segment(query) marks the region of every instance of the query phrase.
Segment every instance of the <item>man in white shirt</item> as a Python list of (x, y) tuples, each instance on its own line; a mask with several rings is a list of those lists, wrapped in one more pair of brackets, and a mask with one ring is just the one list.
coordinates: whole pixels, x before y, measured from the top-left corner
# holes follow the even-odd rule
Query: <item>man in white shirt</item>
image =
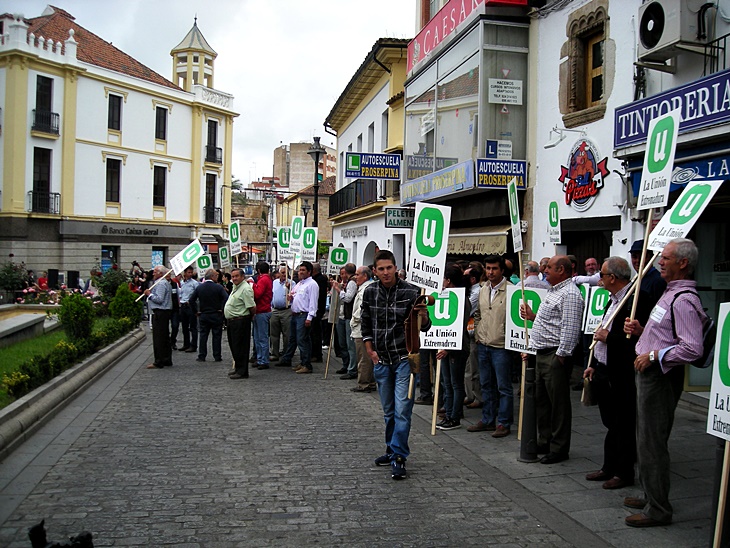
[(318, 304), (319, 288), (316, 282), (311, 278), (313, 269), (312, 263), (308, 261), (303, 261), (298, 268), (299, 281), (294, 287), (289, 295), (291, 303), (291, 317), (289, 343), (286, 352), (281, 358), (280, 365), (290, 365), (297, 347), (299, 348), (301, 365), (294, 371), (298, 374), (312, 374), (311, 354), (312, 348), (310, 333), (312, 322), (318, 311)]

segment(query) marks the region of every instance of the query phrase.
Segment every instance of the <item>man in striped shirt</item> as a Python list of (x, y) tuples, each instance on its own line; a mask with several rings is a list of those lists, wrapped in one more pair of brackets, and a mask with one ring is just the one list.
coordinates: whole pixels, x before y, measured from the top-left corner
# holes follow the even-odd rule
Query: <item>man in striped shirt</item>
[(626, 518), (626, 524), (637, 528), (671, 524), (673, 510), (669, 500), (670, 474), (670, 461), (668, 445), (676, 407), (683, 388), (685, 365), (701, 357), (703, 353), (703, 327), (706, 316), (697, 292), (694, 272), (698, 259), (698, 250), (693, 241), (686, 239), (674, 239), (664, 247), (659, 261), (661, 276), (667, 283), (666, 289), (652, 311), (644, 328), (637, 320), (626, 319), (624, 329), (627, 334), (641, 335), (636, 345), (636, 358), (634, 362), (637, 390), (637, 450), (640, 480), (646, 498), (628, 497), (624, 500), (625, 506), (643, 510)]
[(568, 256), (554, 256), (549, 261), (545, 271), (546, 279), (551, 286), (536, 315), (527, 304), (521, 305), (521, 315), (528, 320), (534, 320), (528, 346), (536, 352), (536, 389), (535, 393), (538, 436), (538, 451), (547, 453), (541, 460), (541, 464), (554, 464), (568, 459), (571, 439), (572, 413), (569, 384), (573, 363), (573, 355), (581, 334), (581, 324), (584, 302), (579, 290), (572, 281), (573, 266)]

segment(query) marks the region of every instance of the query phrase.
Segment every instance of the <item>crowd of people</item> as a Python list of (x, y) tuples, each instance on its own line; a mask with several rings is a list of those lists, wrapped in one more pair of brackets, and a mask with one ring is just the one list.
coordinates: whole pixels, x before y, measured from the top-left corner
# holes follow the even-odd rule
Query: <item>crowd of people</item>
[[(466, 429), (471, 433), (488, 432), (496, 440), (511, 435), (514, 425), (515, 385), (519, 380), (523, 358), (536, 370), (537, 452), (545, 466), (565, 461), (570, 457), (572, 423), (570, 389), (576, 377), (588, 379), (598, 400), (601, 419), (607, 430), (602, 468), (585, 476), (588, 481), (601, 481), (604, 490), (634, 486), (637, 461), (643, 497), (626, 497), (625, 505), (642, 511), (625, 519), (628, 525), (642, 527), (671, 523), (668, 440), (675, 408), (683, 385), (684, 365), (702, 355), (702, 324), (706, 320), (693, 279), (698, 250), (691, 240), (674, 240), (666, 246), (659, 260), (661, 272), (652, 267), (642, 278), (635, 316), (630, 317), (631, 301), (625, 298), (632, 285), (632, 271), (628, 260), (613, 255), (600, 264), (594, 257), (584, 260), (585, 274), (580, 276), (576, 257), (560, 255), (526, 263), (521, 278), (504, 256), (490, 255), (479, 261), (458, 261), (445, 265), (444, 288), (466, 288), (461, 350), (419, 350), (419, 361), (409, 357), (407, 320), (419, 317), (418, 330), (427, 331), (432, 325), (419, 288), (409, 283), (390, 251), (377, 251), (372, 265), (345, 264), (337, 277), (323, 275), (319, 264), (303, 261), (294, 272), (260, 261), (252, 278), (236, 267), (229, 274), (210, 269), (199, 282), (190, 266), (180, 279), (168, 278), (168, 270), (160, 265), (153, 270), (151, 286), (140, 290), (146, 295), (152, 314), (154, 357), (150, 370), (171, 366), (180, 324), (183, 332), (182, 352), (197, 352), (197, 362), (206, 362), (210, 332), (213, 359), (219, 362), (224, 328), (234, 363), (228, 375), (231, 380), (249, 379), (249, 368), (289, 367), (298, 375), (312, 374), (314, 364), (325, 360), (323, 349), (341, 358), (340, 379), (357, 381), (350, 389), (354, 393), (379, 392), (385, 420), (385, 453), (375, 459), (375, 465), (390, 466), (392, 479), (405, 479), (413, 404), (438, 405), (439, 430), (460, 429), (465, 408), (482, 410), (480, 420)], [(504, 347), (508, 284), (519, 283), (548, 290), (536, 313), (522, 303), (519, 315), (533, 322), (528, 347), (535, 355), (517, 353)], [(602, 285), (610, 294), (602, 325), (591, 337), (582, 333), (583, 300), (578, 284)], [(439, 400), (434, 402), (434, 372), (437, 359), (442, 362)], [(408, 389), (415, 361), (421, 362), (417, 377), (418, 395), (411, 397)], [(631, 263), (638, 270), (643, 241), (630, 247)]]

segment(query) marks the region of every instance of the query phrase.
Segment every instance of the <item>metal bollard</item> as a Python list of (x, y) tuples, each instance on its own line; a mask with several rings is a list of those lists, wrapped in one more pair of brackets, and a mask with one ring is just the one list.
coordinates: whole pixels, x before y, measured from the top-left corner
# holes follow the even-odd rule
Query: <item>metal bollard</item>
[(536, 376), (534, 358), (528, 362), (525, 369), (524, 388), (524, 401), (523, 414), (521, 424), (521, 435), (520, 454), (517, 460), (521, 462), (533, 463), (538, 461), (537, 450), (536, 410), (535, 401), (535, 378)]

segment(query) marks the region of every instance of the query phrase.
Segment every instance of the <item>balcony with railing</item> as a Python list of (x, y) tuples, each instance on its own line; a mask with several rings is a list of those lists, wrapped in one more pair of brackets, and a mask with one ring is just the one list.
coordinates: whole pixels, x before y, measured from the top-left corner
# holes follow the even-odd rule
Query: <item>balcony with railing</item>
[(33, 109), (33, 119), (32, 130), (55, 135), (59, 134), (60, 117), (59, 114), (49, 111)]
[(222, 148), (218, 147), (210, 146), (206, 146), (206, 150), (205, 161), (211, 163), (222, 164)]
[(207, 224), (221, 224), (222, 220), (222, 209), (218, 207), (208, 206), (203, 206), (203, 221)]
[(728, 40), (730, 37), (730, 32), (706, 44), (704, 48), (704, 65), (703, 76), (705, 76), (725, 70), (728, 64), (728, 57), (727, 50)]
[(386, 201), (386, 182), (378, 180), (364, 179), (357, 179), (333, 194), (329, 200), (329, 216), (332, 217), (351, 210), (381, 201)]
[(60, 213), (60, 193), (33, 191), (29, 191), (27, 194), (27, 210), (30, 212), (37, 213), (54, 214), (56, 215)]

